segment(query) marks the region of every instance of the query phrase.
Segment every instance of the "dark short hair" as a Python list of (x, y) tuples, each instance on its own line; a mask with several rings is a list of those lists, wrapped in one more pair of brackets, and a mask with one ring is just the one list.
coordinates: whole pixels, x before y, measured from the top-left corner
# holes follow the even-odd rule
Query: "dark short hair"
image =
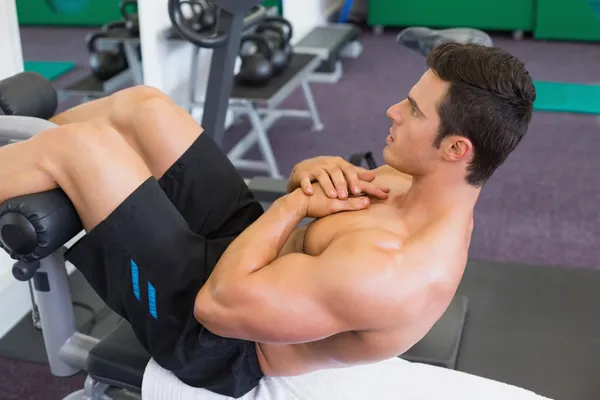
[(536, 94), (532, 79), (523, 62), (502, 49), (471, 44), (445, 43), (434, 48), (427, 58), (427, 66), (441, 79), (450, 83), (446, 97), (437, 105), (440, 118), (440, 127), (434, 145), (439, 146), (443, 138), (456, 134), (468, 138), (474, 145), (474, 156), (468, 168), (466, 179), (469, 184), (481, 187), (517, 146), (527, 131), (533, 112), (533, 104)]

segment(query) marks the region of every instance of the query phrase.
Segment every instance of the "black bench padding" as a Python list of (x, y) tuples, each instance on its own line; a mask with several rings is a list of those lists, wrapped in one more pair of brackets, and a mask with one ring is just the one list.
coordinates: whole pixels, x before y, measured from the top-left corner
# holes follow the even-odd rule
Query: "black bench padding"
[(468, 304), (468, 300), (465, 296), (456, 295), (444, 314), (432, 328), (424, 338), (400, 357), (409, 361), (418, 362), (452, 369), (456, 369), (460, 347), (466, 320)]
[(22, 72), (0, 81), (0, 115), (8, 115), (29, 116), (44, 119), (50, 119), (56, 111), (58, 102), (57, 94), (51, 82), (40, 74), (35, 72)]
[(86, 367), (88, 374), (98, 381), (109, 384), (113, 386), (126, 389), (137, 392), (141, 392), (143, 376), (146, 366), (151, 357), (141, 345), (135, 336), (128, 322), (123, 320), (116, 328), (91, 350), (88, 358)]

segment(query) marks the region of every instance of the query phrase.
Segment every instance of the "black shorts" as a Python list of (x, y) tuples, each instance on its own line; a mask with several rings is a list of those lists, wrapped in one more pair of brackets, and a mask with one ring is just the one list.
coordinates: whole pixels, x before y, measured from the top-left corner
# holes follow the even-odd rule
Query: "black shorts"
[(204, 132), (160, 180), (149, 178), (104, 220), (73, 246), (65, 257), (80, 270), (93, 288), (111, 309), (129, 321), (137, 337), (158, 364), (171, 371), (186, 384), (207, 389), (226, 396), (239, 397), (254, 388), (263, 376), (257, 358), (255, 343), (241, 340), (220, 337), (211, 333), (195, 320), (193, 311), (196, 294), (206, 281), (225, 249), (239, 234), (262, 214), (263, 210), (233, 165), (208, 135)]

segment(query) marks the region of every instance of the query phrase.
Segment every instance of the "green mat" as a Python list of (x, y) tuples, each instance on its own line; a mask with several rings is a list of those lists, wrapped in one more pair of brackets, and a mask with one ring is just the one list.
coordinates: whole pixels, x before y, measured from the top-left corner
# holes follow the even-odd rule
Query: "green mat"
[(593, 114), (600, 114), (600, 84), (594, 85), (556, 82), (536, 81), (534, 83), (537, 95), (534, 105), (534, 109), (540, 111), (565, 112)]
[(49, 80), (53, 80), (65, 74), (70, 71), (74, 68), (76, 64), (72, 62), (50, 61), (24, 61), (24, 70), (30, 72), (37, 72)]

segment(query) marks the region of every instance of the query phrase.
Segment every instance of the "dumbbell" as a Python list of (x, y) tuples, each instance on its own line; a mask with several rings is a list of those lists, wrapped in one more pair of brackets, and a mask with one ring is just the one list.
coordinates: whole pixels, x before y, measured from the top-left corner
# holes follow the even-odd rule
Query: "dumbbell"
[(279, 17), (268, 17), (256, 27), (255, 33), (263, 36), (267, 41), (271, 50), (271, 62), (273, 69), (273, 74), (276, 75), (284, 71), (288, 65), (292, 57), (292, 48), (290, 43), (293, 33), (293, 29), (291, 23), (286, 19)]
[(242, 85), (249, 86), (259, 86), (266, 85), (273, 75), (273, 67), (271, 63), (272, 54), (269, 44), (263, 36), (255, 34), (250, 34), (242, 37), (240, 45), (240, 50), (239, 55), (242, 61), (239, 73), (236, 76), (237, 81)]

